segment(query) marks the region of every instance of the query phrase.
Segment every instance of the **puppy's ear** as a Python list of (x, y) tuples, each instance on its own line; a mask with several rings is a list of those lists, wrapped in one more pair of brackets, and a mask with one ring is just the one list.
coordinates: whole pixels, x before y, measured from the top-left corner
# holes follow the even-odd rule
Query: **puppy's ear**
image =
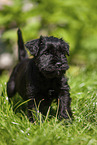
[(41, 35), (39, 39), (32, 40), (28, 42), (25, 44), (26, 48), (28, 48), (29, 52), (30, 50), (31, 55), (37, 56), (37, 55), (39, 51), (39, 49), (43, 48), (44, 44), (44, 37), (42, 36)]
[(39, 47), (40, 49), (44, 48), (44, 42), (45, 44), (44, 40), (45, 41), (43, 36), (41, 34), (39, 41)]
[(26, 48), (30, 51), (31, 55), (37, 56), (39, 49), (39, 39), (34, 39), (36, 40), (32, 40), (28, 42), (25, 44)]
[(63, 41), (62, 37), (60, 40), (61, 40), (62, 47), (64, 48), (65, 46), (65, 52), (69, 57), (69, 44), (64, 41)]

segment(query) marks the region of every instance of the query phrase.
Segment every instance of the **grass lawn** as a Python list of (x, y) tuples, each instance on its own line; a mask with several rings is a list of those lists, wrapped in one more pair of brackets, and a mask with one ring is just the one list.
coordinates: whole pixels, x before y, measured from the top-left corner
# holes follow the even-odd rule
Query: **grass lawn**
[[(92, 69), (92, 72), (89, 67), (85, 68), (82, 68), (71, 66), (67, 74), (67, 75), (69, 79), (69, 83), (71, 90), (70, 90), (72, 101), (71, 107), (73, 112), (74, 119), (72, 123), (66, 123), (65, 120), (59, 121), (57, 120), (56, 116), (51, 116), (53, 117), (46, 116), (46, 118), (44, 118), (44, 123), (41, 122), (41, 116), (40, 114), (40, 118), (35, 121), (37, 122), (33, 124), (29, 122), (29, 121), (23, 110), (22, 111), (20, 106), (24, 106), (16, 102), (13, 104), (8, 102), (8, 100), (6, 90), (6, 84), (8, 77), (9, 76), (5, 73), (1, 76), (0, 77), (0, 145), (97, 145), (97, 69)], [(13, 108), (15, 108), (14, 110), (13, 112)]]

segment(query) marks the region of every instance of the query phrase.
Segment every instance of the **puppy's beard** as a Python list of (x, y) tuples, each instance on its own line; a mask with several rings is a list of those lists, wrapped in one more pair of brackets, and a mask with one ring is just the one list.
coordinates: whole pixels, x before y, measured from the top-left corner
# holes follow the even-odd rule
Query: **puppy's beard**
[(50, 63), (52, 62), (50, 61), (48, 62), (47, 62), (43, 65), (40, 63), (36, 63), (37, 68), (38, 68), (41, 73), (41, 75), (42, 73), (44, 77), (48, 78), (61, 77), (66, 71), (66, 69), (67, 71), (69, 67), (67, 63), (63, 64), (65, 63), (61, 64), (61, 66), (56, 65), (56, 63), (54, 64)]
[[(55, 75), (59, 76), (62, 75), (62, 71), (57, 71), (57, 74)], [(64, 73), (65, 73), (65, 72), (64, 71)]]

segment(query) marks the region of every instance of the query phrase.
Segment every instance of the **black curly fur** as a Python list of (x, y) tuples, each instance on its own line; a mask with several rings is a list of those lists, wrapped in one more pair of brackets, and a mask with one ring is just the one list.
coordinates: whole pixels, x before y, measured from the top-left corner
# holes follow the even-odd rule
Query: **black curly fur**
[(34, 121), (33, 112), (32, 114), (31, 110), (36, 110), (36, 108), (34, 100), (35, 99), (37, 106), (41, 100), (43, 100), (42, 101), (39, 108), (40, 112), (44, 114), (45, 115), (49, 106), (50, 106), (53, 100), (60, 100), (59, 109), (59, 117), (63, 117), (63, 118), (67, 119), (72, 116), (72, 113), (70, 107), (71, 100), (69, 92), (69, 87), (67, 82), (67, 78), (64, 75), (66, 71), (69, 67), (67, 61), (66, 55), (70, 56), (69, 55), (69, 46), (66, 42), (62, 40), (52, 36), (50, 37), (46, 37), (40, 36), (40, 38), (27, 42), (25, 46), (26, 46), (32, 55), (34, 55), (34, 58), (30, 59), (31, 58), (27, 58), (27, 54), (25, 49), (24, 46), (20, 29), (18, 31), (18, 36), (19, 54), (19, 58), (20, 62), (15, 66), (9, 80), (7, 84), (7, 90), (8, 96), (9, 98), (14, 96), (17, 91), (21, 96), (25, 100), (31, 99), (28, 103), (28, 113), (31, 121)]

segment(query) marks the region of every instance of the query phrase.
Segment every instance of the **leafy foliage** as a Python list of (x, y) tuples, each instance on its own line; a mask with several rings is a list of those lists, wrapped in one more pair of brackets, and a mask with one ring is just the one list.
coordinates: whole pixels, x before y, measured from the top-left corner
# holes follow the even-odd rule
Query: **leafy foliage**
[(12, 45), (12, 44), (16, 43), (16, 30), (17, 26), (22, 28), (25, 41), (27, 41), (31, 39), (35, 39), (35, 38), (40, 36), (41, 35), (53, 35), (57, 37), (63, 37), (63, 39), (70, 43), (70, 49), (71, 53), (70, 62), (76, 64), (82, 64), (80, 65), (91, 63), (95, 63), (97, 60), (96, 54), (97, 52), (97, 21), (96, 15), (97, 11), (97, 2), (96, 4), (94, 0), (83, 1), (85, 0), (74, 0), (76, 1), (68, 0), (48, 0), (50, 1), (42, 0), (32, 0), (24, 1), (14, 0), (12, 5), (10, 6), (4, 6), (0, 11), (0, 29), (3, 29), (2, 38), (7, 44), (8, 47), (10, 52), (10, 45), (8, 45), (8, 43)]

